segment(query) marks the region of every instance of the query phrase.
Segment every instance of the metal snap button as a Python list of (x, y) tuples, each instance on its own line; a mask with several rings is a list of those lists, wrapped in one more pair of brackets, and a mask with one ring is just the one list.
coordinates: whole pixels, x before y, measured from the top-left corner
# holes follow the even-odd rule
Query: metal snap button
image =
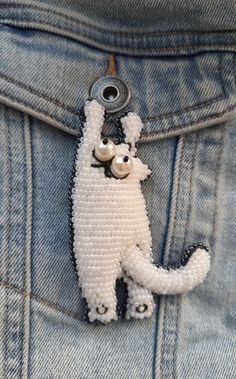
[(90, 92), (90, 96), (98, 101), (102, 105), (103, 105), (108, 113), (116, 112), (122, 109), (127, 106), (129, 102), (131, 97), (131, 93), (129, 88), (125, 82), (120, 78), (116, 76), (105, 76), (98, 79), (92, 86)]

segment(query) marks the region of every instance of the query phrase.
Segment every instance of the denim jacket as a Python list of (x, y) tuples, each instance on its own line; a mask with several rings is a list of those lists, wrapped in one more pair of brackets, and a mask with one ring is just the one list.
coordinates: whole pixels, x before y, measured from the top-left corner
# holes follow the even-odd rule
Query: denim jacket
[[(235, 73), (236, 37), (236, 8), (234, 0), (164, 2), (160, 0), (131, 1), (55, 0), (0, 0), (0, 240), (1, 244), (0, 287), (1, 298), (0, 313), (0, 378), (5, 379), (136, 378), (185, 379), (236, 378), (236, 307), (235, 277), (236, 273), (236, 81)], [(156, 314), (148, 320), (126, 321), (122, 319), (104, 326), (91, 325), (85, 321), (85, 309), (71, 257), (69, 193), (78, 136), (81, 127), (79, 111), (88, 97), (91, 85), (107, 72), (107, 60), (114, 53), (116, 74), (128, 84), (132, 92), (131, 110), (138, 113), (143, 120), (144, 128), (136, 154), (152, 169), (152, 176), (141, 185), (147, 205), (152, 237), (155, 262), (167, 264), (179, 262), (181, 251), (193, 243), (201, 242), (209, 246), (211, 257), (211, 269), (204, 283), (184, 296), (156, 296)], [(119, 282), (117, 290), (120, 305), (124, 299), (124, 286)]]

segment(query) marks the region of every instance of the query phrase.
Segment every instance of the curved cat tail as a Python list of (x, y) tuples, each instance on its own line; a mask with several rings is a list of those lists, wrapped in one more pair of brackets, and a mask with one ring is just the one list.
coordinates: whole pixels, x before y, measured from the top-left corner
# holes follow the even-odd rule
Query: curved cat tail
[(184, 259), (187, 260), (186, 264), (174, 269), (170, 267), (171, 268), (158, 267), (151, 263), (148, 258), (138, 247), (128, 249), (122, 260), (122, 266), (127, 275), (131, 277), (135, 282), (157, 294), (168, 294), (172, 295), (184, 293), (192, 289), (203, 281), (210, 267), (210, 257), (206, 248), (202, 245), (195, 245), (185, 253)]

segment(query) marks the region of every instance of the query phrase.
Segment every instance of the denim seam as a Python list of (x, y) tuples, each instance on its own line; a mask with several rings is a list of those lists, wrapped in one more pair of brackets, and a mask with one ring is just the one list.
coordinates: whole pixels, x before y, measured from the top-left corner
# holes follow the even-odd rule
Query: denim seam
[(207, 106), (219, 101), (223, 99), (225, 95), (224, 86), (223, 76), (222, 72), (223, 64), (223, 56), (220, 54), (218, 54), (217, 77), (217, 82), (219, 79), (219, 81), (221, 88), (221, 93), (211, 99), (206, 100), (202, 102), (199, 102), (191, 106), (188, 106), (178, 111), (165, 113), (164, 114), (149, 116), (143, 119), (144, 123), (146, 121), (152, 121), (166, 119), (173, 118), (173, 116), (177, 116), (195, 110), (197, 110), (205, 106)]
[[(177, 356), (177, 346), (179, 334), (179, 326), (181, 310), (182, 300), (182, 296), (176, 296), (176, 307), (175, 322), (174, 341), (173, 346), (172, 363), (172, 369), (171, 374), (173, 379), (178, 377), (177, 376), (176, 372)], [(193, 153), (193, 158), (191, 163), (190, 180), (190, 192), (188, 198), (188, 202), (190, 206), (191, 187), (191, 185), (193, 178), (193, 171), (195, 163), (195, 158), (197, 142), (196, 140)], [(173, 249), (173, 243), (176, 225), (177, 219), (178, 210), (178, 206), (176, 206), (176, 210), (175, 225), (173, 230), (172, 241), (172, 246), (170, 250), (170, 258), (172, 255)], [(188, 221), (187, 223), (187, 216), (185, 222), (185, 227), (184, 238), (186, 238)], [(181, 158), (181, 163), (183, 160), (183, 154)], [(184, 152), (184, 145), (183, 148), (182, 152)], [(180, 176), (179, 179), (181, 177), (181, 173), (180, 172)], [(184, 239), (183, 241), (183, 247), (184, 245)], [(179, 182), (180, 184), (180, 179)]]
[[(173, 224), (171, 228), (171, 232), (170, 245), (169, 245), (167, 257), (171, 260), (172, 254), (173, 243), (176, 226), (178, 210), (178, 200), (180, 188), (180, 180), (182, 168), (183, 154), (184, 153), (185, 137), (183, 137), (179, 161), (178, 164), (178, 179), (176, 191), (175, 196), (175, 204), (173, 220)], [(161, 372), (163, 371), (162, 369), (164, 362), (164, 346), (166, 330), (167, 313), (168, 302), (168, 298), (165, 298), (165, 303), (163, 325), (163, 335), (161, 349), (161, 363), (160, 361)], [(180, 296), (176, 296), (177, 304), (177, 313), (175, 319), (175, 335), (174, 346), (176, 343), (176, 341), (178, 337), (177, 332), (176, 330), (178, 321), (178, 317), (177, 317), (180, 311)], [(174, 378), (174, 357), (173, 355), (172, 368), (172, 374), (173, 372), (172, 378)]]
[[(236, 105), (229, 107), (225, 110), (220, 113), (211, 115), (197, 120), (192, 123), (182, 126), (178, 128), (169, 128), (163, 131), (146, 133), (142, 132), (141, 134), (141, 138), (139, 142), (145, 142), (145, 137), (151, 140), (162, 136), (162, 138), (167, 138), (169, 133), (177, 133), (185, 129), (188, 131), (190, 127), (196, 125), (202, 121), (207, 121), (213, 119), (217, 119), (221, 117), (235, 109), (236, 109)], [(70, 134), (73, 134), (69, 132), (73, 131), (77, 132), (77, 129), (73, 128), (72, 126), (67, 124), (58, 118), (52, 116), (46, 112), (38, 109), (35, 106), (34, 108), (27, 103), (17, 99), (5, 93), (1, 89), (0, 94), (1, 95), (11, 100), (12, 103), (23, 105), (33, 111), (36, 111), (43, 115), (50, 120), (54, 121), (58, 124), (59, 123), (63, 126), (59, 127)], [(72, 135), (78, 136), (76, 135), (80, 133), (78, 129), (78, 133)]]
[[(189, 124), (183, 125), (182, 126), (178, 128), (174, 127), (170, 127), (164, 131), (147, 133), (143, 132), (141, 134), (141, 139), (145, 140), (146, 137), (151, 139), (154, 138), (158, 138), (161, 134), (165, 138), (168, 133), (174, 132), (176, 133), (182, 131), (183, 129), (187, 129), (187, 131), (190, 127), (195, 125), (203, 121), (207, 121), (215, 118), (217, 119), (230, 112), (235, 109), (236, 109), (236, 105), (226, 108), (226, 110), (222, 111), (222, 112), (201, 118)], [(20, 104), (34, 111), (36, 111), (40, 113), (46, 117), (57, 123), (59, 123), (63, 126), (65, 126), (65, 131), (67, 131), (70, 135), (70, 131), (76, 131), (78, 130), (72, 127), (72, 126), (67, 124), (60, 119), (50, 115), (50, 114), (35, 107), (34, 108), (26, 102), (18, 99), (5, 93), (1, 90), (0, 95), (4, 95), (3, 96), (10, 99), (13, 103)]]
[(190, 175), (190, 188), (188, 200), (188, 205), (186, 217), (185, 226), (185, 231), (183, 239), (183, 248), (185, 248), (187, 237), (187, 227), (189, 224), (191, 212), (191, 203), (193, 195), (193, 181), (195, 168), (196, 160), (197, 143), (198, 137), (198, 133), (196, 132), (193, 137), (194, 137), (194, 142), (192, 158), (191, 164)]
[[(192, 157), (190, 172), (190, 179), (189, 183), (190, 189), (188, 198), (188, 202), (187, 215), (185, 222), (185, 228), (183, 242), (183, 249), (185, 249), (186, 240), (187, 236), (187, 230), (188, 228), (191, 211), (191, 201), (193, 193), (192, 188), (194, 174), (196, 161), (197, 144), (198, 140), (198, 133), (195, 133), (194, 139), (195, 137), (194, 143)], [(179, 336), (180, 318), (182, 306), (182, 296), (178, 296), (177, 299), (176, 309), (175, 330), (174, 350), (173, 355), (173, 378), (177, 378), (176, 367), (177, 369), (177, 351), (178, 345), (177, 347)]]
[[(6, 299), (4, 324), (7, 331), (4, 336), (4, 364), (3, 369), (4, 373), (4, 377), (8, 377), (8, 374), (11, 375), (11, 363), (18, 358), (15, 356), (13, 357), (9, 354), (8, 335), (10, 339), (12, 339), (11, 332), (12, 334), (12, 329), (16, 328), (15, 322), (10, 319), (11, 314), (10, 311), (11, 302), (12, 302), (7, 293)], [(8, 235), (8, 241), (7, 258), (8, 256), (7, 263), (7, 267), (11, 268), (10, 267), (15, 264), (14, 259), (15, 257), (10, 258), (11, 227), (12, 205), (12, 194), (13, 182), (12, 155), (12, 149), (13, 147), (11, 138), (11, 134), (10, 121), (7, 117), (8, 141), (8, 148), (9, 170), (9, 190), (10, 208), (8, 214), (9, 214)], [(19, 330), (22, 319), (18, 314), (17, 327)], [(9, 269), (7, 272), (6, 278), (7, 282), (10, 279)], [(19, 310), (17, 306), (13, 313), (13, 318), (15, 313)], [(8, 116), (11, 117), (11, 115)], [(23, 116), (22, 119), (23, 122)]]
[(214, 195), (213, 195), (215, 198), (215, 202), (213, 216), (213, 222), (212, 229), (213, 243), (214, 243), (216, 239), (217, 225), (218, 204), (218, 196), (220, 176), (221, 171), (223, 162), (223, 157), (224, 143), (226, 133), (226, 129), (224, 126), (221, 131), (221, 146), (218, 157), (217, 162), (218, 162), (216, 179), (215, 184)]
[[(171, 220), (170, 218), (169, 230), (167, 238), (165, 259), (171, 258), (171, 251), (173, 243), (173, 238), (176, 225), (177, 213), (177, 208), (178, 198), (180, 186), (180, 175), (182, 164), (183, 155), (184, 149), (185, 139), (183, 136), (179, 141), (179, 150), (180, 148), (179, 154), (176, 158), (176, 164), (174, 176), (176, 177), (178, 183), (174, 183), (172, 192), (171, 201), (172, 205), (170, 211), (173, 215)], [(164, 306), (164, 311), (163, 309), (164, 315), (162, 325), (162, 337), (160, 349), (160, 359), (159, 366), (161, 377), (161, 379), (163, 378), (164, 343), (166, 330), (165, 328), (167, 316), (167, 298), (163, 296)]]
[(173, 374), (173, 378), (177, 378), (176, 367), (177, 369), (177, 348), (179, 339), (179, 335), (180, 319), (182, 307), (182, 296), (178, 295), (180, 296), (177, 296), (176, 312), (175, 325), (175, 338), (174, 343), (173, 362), (172, 370)]
[(24, 202), (23, 211), (24, 213), (22, 219), (22, 224), (24, 228), (22, 239), (22, 248), (23, 262), (24, 260), (22, 273), (23, 279), (23, 288), (25, 288), (26, 282), (26, 276), (25, 278), (26, 269), (25, 265), (26, 261), (26, 237), (27, 233), (26, 229), (27, 221), (27, 174), (27, 168), (25, 163), (26, 161), (26, 153), (25, 134), (25, 130), (24, 132), (25, 126), (25, 116), (23, 113), (20, 115), (22, 123), (21, 127), (22, 143), (22, 155), (23, 155), (22, 159), (23, 163), (24, 171), (23, 175), (24, 181), (22, 185), (22, 192), (24, 195)]
[[(196, 110), (202, 107), (210, 105), (223, 99), (224, 95), (223, 88), (224, 88), (222, 72), (222, 67), (223, 57), (219, 55), (219, 59), (217, 71), (221, 87), (222, 92), (218, 95), (210, 99), (200, 102), (188, 107), (186, 107), (178, 111), (166, 113), (158, 115), (149, 116), (143, 119), (143, 121), (152, 121), (172, 118), (173, 116), (177, 116), (191, 111)], [(46, 95), (39, 92), (28, 85), (24, 85), (24, 84), (4, 74), (0, 73), (0, 79), (14, 85), (43, 99), (50, 102), (55, 105), (73, 114), (78, 116), (78, 111), (76, 111), (71, 107), (58, 100)], [(111, 75), (115, 75), (116, 71), (115, 70), (116, 66), (112, 66), (113, 70)], [(109, 65), (107, 71), (107, 73), (111, 65), (110, 61), (108, 61)], [(108, 60), (111, 56), (114, 57), (114, 54), (111, 54), (108, 58)]]
[(7, 120), (7, 134), (8, 164), (8, 173), (9, 177), (8, 182), (8, 201), (7, 212), (8, 216), (7, 220), (7, 261), (6, 265), (7, 269), (6, 274), (6, 279), (9, 280), (9, 271), (10, 263), (9, 259), (10, 251), (10, 235), (12, 209), (12, 198), (13, 182), (12, 161), (12, 156), (11, 135), (11, 129), (9, 124), (9, 120)]
[(173, 118), (173, 116), (178, 116), (192, 111), (197, 110), (203, 107), (210, 105), (223, 99), (223, 94), (221, 94), (216, 97), (212, 99), (199, 103), (192, 105), (194, 106), (187, 107), (175, 112), (172, 112), (160, 115), (153, 116), (149, 116), (143, 119), (144, 123), (146, 121), (154, 121), (166, 119)]
[[(171, 129), (171, 127), (163, 131), (146, 133), (142, 131), (140, 142), (146, 142), (154, 140), (160, 138), (167, 138), (168, 134), (173, 135), (171, 134), (180, 132), (184, 129), (186, 129), (186, 132), (190, 130), (192, 126), (194, 126), (203, 121), (204, 122), (215, 118), (216, 119), (220, 118), (226, 114), (236, 109), (236, 105), (233, 105), (220, 113), (211, 115), (197, 120), (191, 123), (186, 125), (182, 125), (182, 126), (178, 128), (176, 127)], [(1, 91), (0, 94), (11, 100), (13, 103), (22, 105), (26, 107), (35, 112), (36, 111), (38, 112), (48, 119), (48, 122), (50, 122), (49, 120), (54, 121), (57, 123), (56, 127), (61, 129), (70, 134), (76, 135), (79, 133), (72, 133), (72, 132), (77, 132), (77, 129), (73, 128), (72, 126), (65, 123), (61, 121), (61, 119), (52, 116), (46, 112), (32, 107), (27, 103), (17, 99)], [(59, 122), (60, 126), (58, 126)], [(147, 141), (144, 140), (147, 139)]]
[(0, 73), (0, 79), (14, 85), (33, 94), (34, 95), (38, 96), (38, 97), (50, 102), (55, 105), (75, 115), (78, 115), (78, 111), (75, 111), (74, 109), (60, 101), (51, 97), (41, 93), (34, 89), (30, 86), (29, 85), (25, 85), (22, 83), (16, 80), (11, 78), (8, 76), (4, 74)]
[[(200, 122), (204, 122), (212, 119), (216, 119), (216, 120), (229, 113), (235, 110), (236, 109), (236, 105), (234, 105), (229, 107), (225, 110), (220, 113), (211, 115), (197, 120), (189, 124), (187, 124), (177, 128), (171, 128), (171, 127), (163, 131), (158, 132), (142, 133), (141, 134), (141, 142), (146, 142), (145, 141), (145, 137), (151, 141), (155, 140), (155, 138), (167, 138), (169, 134), (175, 133), (175, 134), (182, 131), (182, 130), (186, 129), (186, 132), (189, 132), (190, 128), (200, 123)], [(204, 125), (203, 128), (205, 127)], [(142, 140), (143, 137), (143, 141)]]
[[(27, 4), (21, 3), (23, 4), (11, 3), (1, 3), (0, 8), (4, 7), (12, 9), (19, 9), (26, 8), (40, 11), (61, 17), (72, 22), (80, 25), (84, 25), (84, 26), (103, 33), (107, 33), (110, 31), (107, 29), (105, 29), (93, 24), (72, 16), (70, 16), (59, 11), (53, 10), (47, 7), (41, 7), (37, 5), (32, 5), (28, 6)], [(130, 37), (138, 35), (163, 36), (169, 35), (172, 36), (186, 35), (203, 34), (230, 33), (234, 34), (236, 30), (228, 29), (230, 30), (218, 31), (194, 31), (188, 31), (184, 30), (176, 31), (169, 31), (165, 32), (149, 31), (144, 33), (143, 31), (138, 32), (132, 32), (115, 30), (109, 33), (115, 34), (121, 37), (124, 36)]]
[[(166, 296), (164, 299), (163, 297), (164, 303), (164, 316), (162, 324), (162, 329), (163, 331), (161, 344), (160, 349), (160, 371), (161, 377), (160, 379), (163, 379), (163, 367), (164, 361), (163, 363), (164, 349), (164, 345), (165, 333), (165, 329), (167, 314), (167, 301)], [(160, 378), (156, 378), (158, 379)]]
[[(182, 142), (183, 140), (179, 162), (179, 168), (178, 179), (176, 197), (176, 202), (173, 221), (172, 232), (171, 238), (170, 245), (167, 257), (170, 259), (172, 258), (174, 237), (176, 227), (178, 211), (179, 211), (178, 202), (179, 195), (180, 189), (180, 181), (182, 169), (183, 156), (184, 152), (185, 141), (185, 137), (184, 136)], [(175, 319), (175, 335), (174, 346), (176, 345), (176, 341), (178, 337), (176, 327), (177, 327), (178, 319), (177, 315), (180, 310), (180, 296), (176, 296), (177, 306), (177, 313)], [(168, 298), (165, 298), (165, 314), (163, 322), (163, 336), (164, 338), (167, 331), (168, 333), (166, 324), (167, 320), (167, 316)], [(162, 339), (161, 354), (162, 357), (161, 362), (161, 372), (164, 362), (164, 344), (165, 338)], [(171, 372), (174, 373), (174, 355), (172, 358), (172, 365)], [(172, 378), (174, 379), (174, 375), (173, 373)]]
[[(12, 170), (11, 149), (11, 144), (10, 131), (9, 122), (7, 122), (7, 142), (8, 170), (9, 177), (8, 182), (8, 201), (7, 212), (8, 216), (7, 221), (7, 245), (6, 274), (6, 279), (8, 282), (9, 269), (8, 271), (9, 266), (9, 262), (10, 240), (10, 225), (12, 206), (12, 196), (11, 198), (12, 191)], [(4, 333), (4, 342), (3, 340), (4, 348), (3, 346), (4, 352), (4, 358), (3, 367), (4, 377), (7, 377), (6, 372), (7, 374), (7, 333)], [(6, 329), (8, 326), (8, 319), (9, 309), (8, 304), (9, 298), (8, 293), (6, 293), (5, 303), (4, 320), (4, 324)]]
[(39, 302), (47, 306), (48, 307), (58, 311), (77, 320), (83, 321), (84, 319), (80, 317), (80, 314), (64, 308), (57, 304), (53, 303), (30, 292), (28, 292), (4, 281), (0, 281), (0, 285), (8, 289), (10, 289), (23, 296), (24, 297), (30, 297), (30, 298)]
[(179, 210), (178, 205), (178, 200), (180, 189), (180, 180), (182, 169), (183, 156), (184, 152), (185, 140), (185, 135), (183, 138), (183, 142), (182, 146), (181, 151), (179, 162), (178, 173), (178, 180), (176, 193), (175, 202), (175, 206), (173, 222), (171, 239), (170, 240), (170, 244), (167, 255), (167, 257), (170, 261), (172, 258), (172, 253), (173, 253), (172, 249), (173, 249), (174, 238), (175, 228), (176, 230), (177, 215)]
[[(219, 176), (221, 171), (222, 163), (223, 148), (224, 144), (225, 128), (222, 128), (221, 133), (221, 147), (218, 154), (218, 158), (217, 161), (218, 163), (216, 171), (217, 172), (216, 176), (214, 192), (213, 191), (213, 196), (215, 199), (215, 204), (213, 208), (213, 225), (212, 229), (213, 241), (215, 241), (216, 223), (218, 207), (218, 196)], [(179, 332), (180, 321), (181, 303), (181, 297), (178, 297), (177, 303), (176, 316), (176, 338), (174, 344), (175, 347), (174, 352), (173, 368), (174, 370), (177, 366), (177, 353), (178, 347), (177, 347)], [(191, 169), (191, 182), (193, 177), (193, 172), (196, 160), (195, 159), (196, 154), (197, 140), (196, 141), (193, 154), (194, 158), (194, 164)], [(186, 221), (185, 224), (185, 234), (186, 236), (188, 222)], [(189, 197), (189, 204), (191, 204), (191, 200)], [(173, 378), (177, 378), (176, 374)], [(196, 133), (196, 139), (198, 134), (199, 133)], [(189, 217), (187, 217), (186, 220), (189, 220)], [(190, 195), (191, 197), (191, 192)]]
[[(7, 221), (7, 245), (6, 268), (6, 280), (8, 280), (9, 254), (10, 229), (10, 218), (11, 208), (10, 203), (11, 205), (10, 199), (11, 201), (10, 190), (11, 186), (10, 185), (11, 168), (10, 155), (10, 148), (11, 150), (10, 141), (10, 132), (9, 123), (7, 123), (7, 155), (8, 165), (7, 163), (8, 169), (8, 199), (7, 212), (8, 216)], [(7, 333), (5, 333), (4, 338), (3, 344), (4, 356), (3, 368), (4, 376), (6, 379), (7, 363)], [(8, 293), (6, 293), (5, 299), (4, 320), (5, 329), (7, 328), (8, 320)]]
[[(26, 220), (25, 225), (26, 229), (25, 248), (25, 258), (24, 287), (28, 293), (31, 289), (31, 242), (32, 220), (32, 168), (31, 145), (30, 124), (28, 115), (24, 115), (24, 134), (25, 156), (26, 182), (26, 190), (27, 194), (26, 205)], [(22, 378), (28, 378), (28, 371), (29, 349), (30, 323), (30, 297), (25, 297), (24, 306), (24, 315), (23, 338), (22, 368)]]
[[(27, 198), (27, 174), (26, 157), (26, 153), (25, 130), (25, 116), (22, 112), (21, 116), (21, 121), (22, 125), (21, 126), (22, 150), (23, 154), (22, 155), (22, 161), (24, 166), (23, 179), (22, 189), (22, 193), (24, 193), (24, 202), (22, 220), (23, 227), (22, 248), (22, 255), (23, 267), (22, 271), (23, 283), (23, 289), (26, 285), (26, 256), (27, 252), (26, 248), (27, 232), (27, 213), (28, 209)], [(18, 322), (22, 322), (22, 330), (21, 341), (22, 345), (21, 352), (21, 373), (23, 372), (24, 360), (24, 349), (25, 329), (25, 325), (26, 313), (25, 302), (24, 300), (22, 310), (21, 317)]]
[(233, 65), (235, 66), (233, 68), (234, 72), (234, 76), (235, 86), (236, 88), (236, 54), (234, 54), (234, 61)]
[[(53, 33), (74, 39), (90, 46), (92, 46), (98, 49), (115, 52), (120, 48), (115, 46), (104, 47), (107, 45), (93, 40), (91, 44), (91, 39), (84, 34), (80, 33), (78, 34), (65, 27), (62, 28), (46, 22), (39, 21), (35, 22), (31, 19), (24, 19), (18, 20), (8, 18), (10, 19), (0, 19), (0, 23), (13, 25), (19, 27), (24, 27), (23, 23), (28, 23), (27, 27), (40, 28), (41, 25), (43, 27), (40, 29), (50, 33)], [(184, 49), (188, 51), (199, 51), (199, 49), (204, 49), (208, 48), (221, 49), (225, 47), (232, 48), (235, 52), (236, 48), (236, 45), (231, 43), (224, 43), (218, 44), (214, 43), (210, 44), (209, 43), (192, 45), (192, 44), (173, 46), (166, 46), (159, 48), (136, 48), (124, 47), (124, 48), (128, 54), (136, 54), (134, 53), (143, 54), (161, 52), (173, 52), (177, 53)]]
[[(4, 93), (1, 89), (0, 91), (0, 95), (1, 95), (11, 100), (12, 103), (23, 105), (31, 110), (39, 112), (41, 114), (47, 118), (50, 119), (58, 124), (58, 123), (62, 124), (66, 128), (70, 130), (77, 131), (77, 130), (70, 125), (67, 124), (60, 119), (50, 115), (50, 114), (35, 107), (33, 107), (26, 102), (18, 99), (19, 98), (14, 97), (11, 95)], [(79, 131), (78, 132), (79, 134)]]
[[(215, 185), (213, 196), (215, 199), (215, 204), (213, 208), (213, 225), (212, 229), (213, 241), (215, 241), (216, 225), (217, 214), (218, 208), (218, 198), (219, 176), (221, 171), (222, 163), (223, 150), (224, 144), (225, 128), (222, 128), (221, 133), (221, 147), (218, 156), (217, 161), (218, 163), (216, 171), (217, 172), (216, 176)], [(178, 348), (177, 346), (179, 334), (180, 318), (181, 311), (182, 297), (178, 296), (177, 301), (176, 307), (175, 330), (175, 334), (173, 360), (173, 374), (172, 379), (177, 378), (177, 374), (175, 372), (177, 365), (177, 354)], [(193, 155), (193, 159), (192, 163), (191, 172), (190, 183), (192, 182), (194, 169), (196, 160), (196, 156), (197, 140), (198, 133), (196, 133), (196, 138)], [(187, 229), (190, 213), (188, 213), (188, 217), (186, 218), (185, 227), (185, 237), (186, 235)], [(189, 206), (191, 203), (191, 191), (189, 197)]]

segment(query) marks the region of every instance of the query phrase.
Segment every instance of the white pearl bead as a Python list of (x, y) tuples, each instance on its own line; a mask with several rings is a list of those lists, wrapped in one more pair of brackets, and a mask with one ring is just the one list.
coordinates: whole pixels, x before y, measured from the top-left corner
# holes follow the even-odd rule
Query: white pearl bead
[(96, 145), (95, 150), (95, 156), (101, 161), (108, 161), (113, 158), (116, 152), (116, 147), (112, 140), (105, 138), (104, 139), (100, 141), (98, 145)]
[(111, 166), (111, 170), (114, 176), (118, 178), (122, 178), (129, 174), (132, 170), (133, 166), (133, 163), (131, 157), (126, 156), (122, 155), (118, 155), (113, 158)]

